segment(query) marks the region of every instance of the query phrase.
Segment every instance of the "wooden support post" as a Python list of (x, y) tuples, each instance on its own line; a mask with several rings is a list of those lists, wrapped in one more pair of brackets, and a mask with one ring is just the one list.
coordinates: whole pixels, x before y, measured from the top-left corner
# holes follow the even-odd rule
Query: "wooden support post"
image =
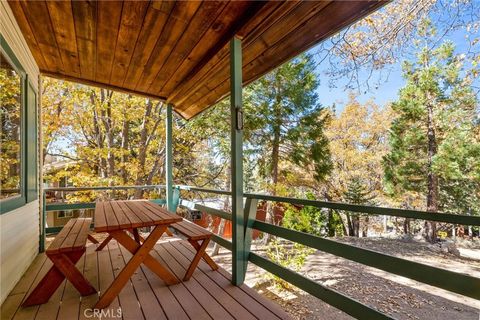
[(173, 129), (173, 118), (172, 105), (168, 103), (166, 111), (166, 155), (165, 162), (166, 191), (166, 195), (167, 209), (170, 211), (175, 211), (173, 197), (173, 135), (172, 133)]
[(42, 253), (45, 251), (46, 233), (46, 219), (47, 215), (46, 208), (46, 193), (43, 189), (43, 187), (40, 188), (42, 188), (41, 192), (42, 196), (42, 203), (41, 207), (42, 209), (42, 213), (40, 221), (40, 235), (39, 252)]
[(245, 205), (244, 214), (244, 219), (245, 233), (244, 237), (245, 245), (244, 271), (243, 275), (242, 282), (244, 281), (246, 272), (247, 270), (248, 260), (250, 253), (252, 238), (253, 224), (256, 218), (256, 214), (258, 205), (258, 199), (247, 198)]
[(232, 284), (240, 286), (243, 282), (245, 251), (244, 234), (245, 236), (243, 204), (243, 152), (242, 148), (243, 132), (243, 117), (242, 94), (242, 57), (241, 40), (234, 37), (230, 43), (230, 79), (231, 93), (230, 97), (231, 125), (231, 182), (232, 204)]
[(173, 212), (176, 212), (176, 208), (177, 209), (180, 202), (180, 191), (178, 187), (174, 187), (172, 193), (172, 199)]

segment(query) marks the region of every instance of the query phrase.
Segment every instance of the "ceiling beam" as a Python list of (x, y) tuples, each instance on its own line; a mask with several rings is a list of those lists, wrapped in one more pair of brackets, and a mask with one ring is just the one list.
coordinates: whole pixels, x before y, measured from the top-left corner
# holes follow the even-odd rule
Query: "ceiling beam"
[[(222, 48), (226, 46), (229, 41), (247, 24), (252, 20), (255, 16), (265, 5), (268, 1), (254, 1), (241, 17), (225, 32), (223, 37), (211, 48), (210, 48), (205, 55), (179, 83), (173, 91), (173, 97), (177, 89), (181, 87), (188, 82), (210, 61)], [(172, 96), (168, 97), (172, 99)]]
[(42, 75), (58, 79), (82, 84), (86, 85), (93, 86), (100, 88), (108, 89), (120, 92), (153, 99), (162, 101), (166, 103), (166, 98), (161, 96), (154, 95), (147, 93), (141, 92), (120, 87), (113, 85), (84, 79), (70, 76), (58, 73), (54, 73), (44, 70), (40, 70)]

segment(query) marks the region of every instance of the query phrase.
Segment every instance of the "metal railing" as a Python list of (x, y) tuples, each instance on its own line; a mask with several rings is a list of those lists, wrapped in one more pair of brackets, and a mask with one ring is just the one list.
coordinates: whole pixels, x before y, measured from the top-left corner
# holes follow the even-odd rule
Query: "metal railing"
[[(253, 229), (289, 240), (346, 259), (443, 289), (476, 299), (480, 299), (480, 279), (472, 276), (435, 267), (367, 249), (361, 248), (322, 237), (290, 229), (260, 221), (255, 218), (258, 200), (269, 201), (362, 213), (370, 215), (384, 215), (465, 225), (480, 226), (480, 217), (445, 213), (432, 213), (423, 211), (356, 205), (258, 194), (246, 193), (245, 219), (246, 225), (245, 241), (248, 260), (258, 266), (337, 308), (357, 318), (364, 319), (392, 319), (391, 317), (346, 295), (286, 268), (262, 256), (250, 251), (251, 235)], [(187, 200), (181, 198), (177, 191), (179, 205), (204, 212), (223, 219), (232, 220), (231, 213)], [(44, 212), (55, 210), (69, 210), (81, 208), (93, 208), (95, 203), (49, 204), (44, 207)], [(174, 186), (179, 191), (198, 192), (226, 196), (230, 196), (231, 192), (219, 190), (187, 186)], [(120, 189), (145, 188), (164, 188), (164, 186), (149, 186), (79, 188), (84, 190), (104, 190), (112, 188)], [(232, 250), (232, 242), (218, 235), (213, 235), (212, 240), (227, 249)], [(79, 191), (78, 188), (58, 188), (46, 190), (75, 191)], [(163, 199), (151, 200), (160, 203), (166, 203)]]

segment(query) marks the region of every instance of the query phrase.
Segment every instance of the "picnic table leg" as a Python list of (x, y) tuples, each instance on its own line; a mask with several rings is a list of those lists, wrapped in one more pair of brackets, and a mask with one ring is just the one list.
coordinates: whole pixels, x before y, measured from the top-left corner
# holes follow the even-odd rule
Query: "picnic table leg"
[(202, 241), (204, 242), (200, 245), (196, 242), (192, 240), (190, 243), (194, 242), (195, 243), (197, 247), (195, 248), (197, 252), (192, 261), (183, 279), (185, 281), (189, 280), (193, 273), (200, 260), (204, 254), (210, 239), (206, 239)]
[[(23, 307), (26, 307), (34, 305), (42, 304), (47, 302), (61, 284), (65, 278), (65, 276), (60, 270), (55, 263), (55, 262), (50, 255), (49, 257), (54, 264), (47, 273), (37, 285), (27, 298), (22, 304)], [(84, 252), (85, 251), (78, 251), (70, 254), (69, 257), (70, 260), (73, 265), (80, 259)]]
[(71, 254), (57, 254), (50, 257), (56, 266), (62, 273), (73, 285), (80, 293), (83, 296), (87, 296), (98, 292), (84, 277), (82, 273), (78, 270), (70, 257), (73, 253)]
[(96, 250), (97, 251), (101, 251), (110, 241), (113, 237), (109, 234), (107, 238), (102, 241), (102, 242)]
[[(146, 266), (164, 281), (167, 285), (171, 285), (176, 284), (179, 282), (177, 278), (164, 267), (154, 258), (149, 254), (148, 254), (143, 262)], [(140, 245), (134, 241), (127, 235), (121, 232), (116, 232), (114, 236), (116, 240), (130, 252), (134, 255), (140, 247)]]
[[(218, 268), (218, 266), (212, 258), (204, 251), (203, 255), (202, 257), (205, 261), (212, 269), (213, 270), (217, 270)], [(200, 250), (200, 246), (197, 241), (192, 240), (188, 240), (196, 250), (197, 252)], [(206, 239), (209, 240), (211, 239)]]
[(112, 302), (122, 289), (136, 270), (137, 270), (142, 262), (153, 271), (158, 274), (153, 268), (159, 268), (163, 269), (161, 275), (165, 271), (169, 274), (176, 280), (173, 275), (172, 275), (155, 260), (149, 253), (165, 230), (166, 226), (157, 225), (142, 245), (138, 244), (123, 231), (114, 231), (110, 233), (114, 238), (128, 250), (134, 254), (117, 276), (110, 286), (103, 294), (95, 305), (94, 309), (102, 309), (108, 306)]
[(139, 233), (138, 228), (133, 228), (132, 231), (132, 233), (136, 242), (139, 244), (141, 244), (141, 242), (145, 242), (145, 240)]
[(88, 240), (90, 240), (93, 244), (97, 244), (99, 243), (97, 239), (96, 239), (90, 234), (88, 234)]

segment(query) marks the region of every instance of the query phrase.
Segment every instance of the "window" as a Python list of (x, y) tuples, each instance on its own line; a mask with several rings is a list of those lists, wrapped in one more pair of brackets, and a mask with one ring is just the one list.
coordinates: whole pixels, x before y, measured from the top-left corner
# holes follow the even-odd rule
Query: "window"
[(57, 213), (57, 218), (73, 218), (74, 216), (73, 212), (71, 211), (61, 211)]
[(22, 77), (17, 71), (4, 54), (0, 52), (0, 140), (0, 202), (10, 198), (22, 196), (22, 165), (21, 156), (23, 151), (21, 138), (22, 130)]
[(37, 132), (38, 128), (37, 109), (37, 90), (34, 85), (39, 79), (35, 77), (29, 78), (17, 57), (0, 33), (0, 214), (6, 213), (20, 207), (31, 201), (38, 199), (38, 178), (37, 161), (38, 145)]

